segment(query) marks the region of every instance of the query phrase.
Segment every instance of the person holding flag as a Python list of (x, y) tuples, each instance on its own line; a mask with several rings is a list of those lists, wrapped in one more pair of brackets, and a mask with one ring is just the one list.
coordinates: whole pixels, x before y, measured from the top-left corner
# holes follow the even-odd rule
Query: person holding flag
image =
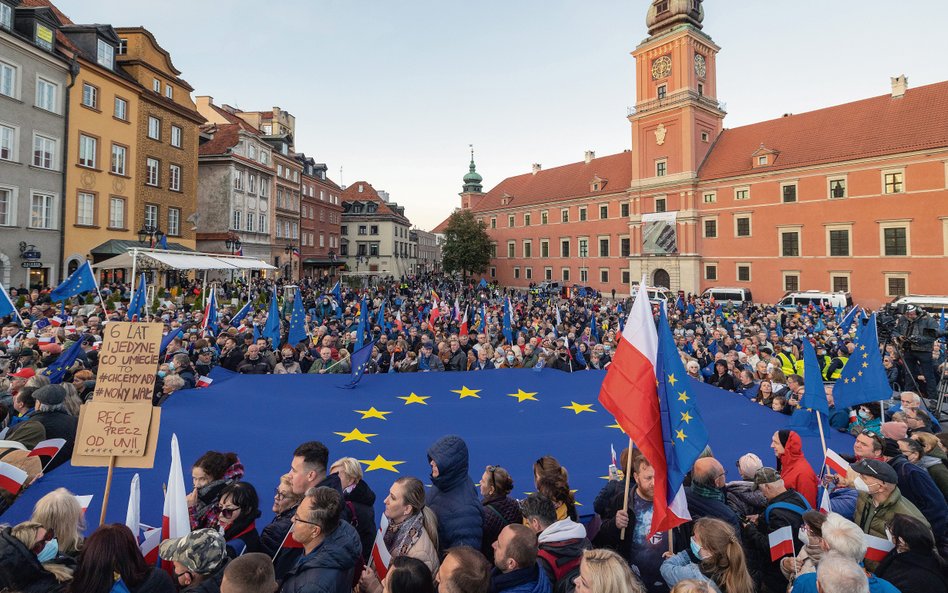
[(145, 273), (141, 274), (140, 282), (131, 299), (127, 313), (127, 321), (136, 321), (140, 320), (145, 309), (146, 305), (146, 284)]

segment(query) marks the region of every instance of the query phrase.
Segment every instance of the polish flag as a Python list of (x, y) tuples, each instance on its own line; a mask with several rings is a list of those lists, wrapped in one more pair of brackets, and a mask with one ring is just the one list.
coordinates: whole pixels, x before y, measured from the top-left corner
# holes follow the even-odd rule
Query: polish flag
[(431, 310), (428, 322), (429, 322), (429, 325), (433, 325), (438, 318), (440, 317), (441, 313), (440, 308), (434, 306)]
[(59, 438), (47, 439), (37, 444), (29, 454), (28, 457), (41, 456), (46, 456), (50, 458), (47, 465), (53, 460), (66, 443), (65, 439)]
[(469, 334), (469, 329), (467, 308), (465, 308), (462, 319), (460, 325), (459, 335), (463, 336)]
[(392, 559), (391, 555), (384, 541), (384, 535), (387, 529), (389, 522), (387, 518), (383, 516), (380, 522), (380, 526), (377, 535), (372, 551), (372, 564), (380, 580), (384, 579), (386, 575)]
[(617, 457), (616, 452), (613, 445), (611, 444), (610, 443), (611, 457), (611, 464), (614, 466), (618, 465), (617, 464)]
[(27, 472), (15, 466), (4, 462), (0, 462), (0, 488), (9, 492), (15, 495), (19, 493), (22, 486), (28, 476)]
[(147, 565), (152, 566), (158, 562), (159, 543), (162, 541), (161, 536), (162, 528), (152, 527), (142, 524), (141, 526), (144, 531), (143, 535), (140, 539), (139, 547)]
[(213, 383), (213, 379), (207, 376), (199, 376), (196, 383), (196, 388), (204, 388), (209, 387)]
[(137, 539), (140, 532), (140, 481), (139, 474), (135, 473), (131, 481), (125, 524)]
[(455, 322), (460, 322), (461, 318), (461, 314), (460, 309), (458, 298), (456, 296), (454, 303), (454, 308), (453, 315)]
[(17, 441), (7, 440), (0, 440), (0, 449), (8, 449), (27, 450), (27, 447), (21, 443)]
[[(182, 468), (177, 436), (173, 433), (171, 443), (171, 450), (172, 456), (165, 496), (162, 523), (161, 540), (186, 536), (191, 531), (187, 500), (187, 495)], [(165, 561), (162, 566), (167, 570), (173, 570), (172, 563)]]
[(864, 541), (868, 547), (865, 556), (866, 560), (877, 562), (881, 562), (894, 547), (893, 543), (887, 539), (881, 538), (867, 534), (863, 534)]
[(292, 534), (294, 528), (291, 526), (273, 557), (272, 560), (275, 561), (281, 550), (296, 549), (302, 549), (304, 546), (295, 539)]
[(850, 469), (850, 464), (832, 449), (827, 449), (826, 451), (825, 464), (831, 469), (839, 475), (846, 476)]
[(90, 505), (94, 495), (76, 495), (75, 497), (80, 504), (82, 511), (83, 516), (88, 509)]
[(832, 509), (830, 497), (829, 490), (825, 488), (822, 488), (822, 494), (820, 498), (819, 511), (824, 514), (832, 513)]
[(794, 554), (794, 547), (793, 542), (792, 527), (788, 525), (773, 532), (768, 535), (771, 558), (774, 562), (785, 556)]
[(57, 315), (57, 316), (50, 318), (51, 325), (55, 327), (59, 327), (64, 324), (64, 319)]
[(55, 343), (56, 338), (53, 336), (48, 336), (46, 337), (42, 337), (38, 338), (37, 342), (40, 344), (48, 344)]

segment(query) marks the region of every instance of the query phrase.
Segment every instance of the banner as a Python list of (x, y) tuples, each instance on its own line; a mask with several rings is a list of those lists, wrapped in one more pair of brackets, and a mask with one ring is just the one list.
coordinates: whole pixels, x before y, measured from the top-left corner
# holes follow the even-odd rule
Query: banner
[(650, 213), (642, 215), (643, 243), (643, 253), (649, 255), (663, 255), (674, 254), (678, 252), (677, 243), (677, 212), (663, 212), (661, 213)]

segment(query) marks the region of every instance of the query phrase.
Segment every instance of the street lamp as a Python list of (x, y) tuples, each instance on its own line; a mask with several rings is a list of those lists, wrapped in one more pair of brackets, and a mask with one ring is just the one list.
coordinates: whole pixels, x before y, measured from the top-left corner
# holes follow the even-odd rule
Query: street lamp
[(139, 242), (143, 244), (148, 242), (150, 248), (154, 248), (155, 244), (160, 242), (165, 235), (157, 225), (145, 224), (138, 232)]
[(293, 244), (287, 243), (284, 248), (285, 254), (289, 257), (290, 261), (286, 266), (285, 276), (292, 280), (293, 259), (291, 255), (295, 248)]
[(242, 244), (238, 237), (235, 235), (229, 235), (225, 240), (225, 247), (230, 251), (231, 255), (233, 255), (240, 251)]

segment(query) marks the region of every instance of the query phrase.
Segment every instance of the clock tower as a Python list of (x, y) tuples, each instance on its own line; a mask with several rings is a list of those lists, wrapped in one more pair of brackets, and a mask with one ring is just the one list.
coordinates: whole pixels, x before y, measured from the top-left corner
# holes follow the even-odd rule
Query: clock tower
[[(632, 250), (630, 261), (630, 280), (637, 281), (644, 274), (650, 284), (664, 282), (673, 290), (697, 291), (700, 280), (697, 247), (697, 171), (722, 130), (725, 106), (717, 100), (716, 77), (716, 56), (720, 49), (702, 29), (704, 14), (701, 0), (652, 0), (646, 19), (649, 36), (632, 51), (635, 62), (636, 103), (628, 118), (632, 128), (633, 181), (631, 189), (630, 234)], [(665, 219), (670, 227), (663, 234), (667, 237), (672, 228), (676, 232), (672, 241), (664, 241), (665, 249), (656, 249), (654, 242), (649, 243), (642, 216), (650, 223), (656, 214)]]

